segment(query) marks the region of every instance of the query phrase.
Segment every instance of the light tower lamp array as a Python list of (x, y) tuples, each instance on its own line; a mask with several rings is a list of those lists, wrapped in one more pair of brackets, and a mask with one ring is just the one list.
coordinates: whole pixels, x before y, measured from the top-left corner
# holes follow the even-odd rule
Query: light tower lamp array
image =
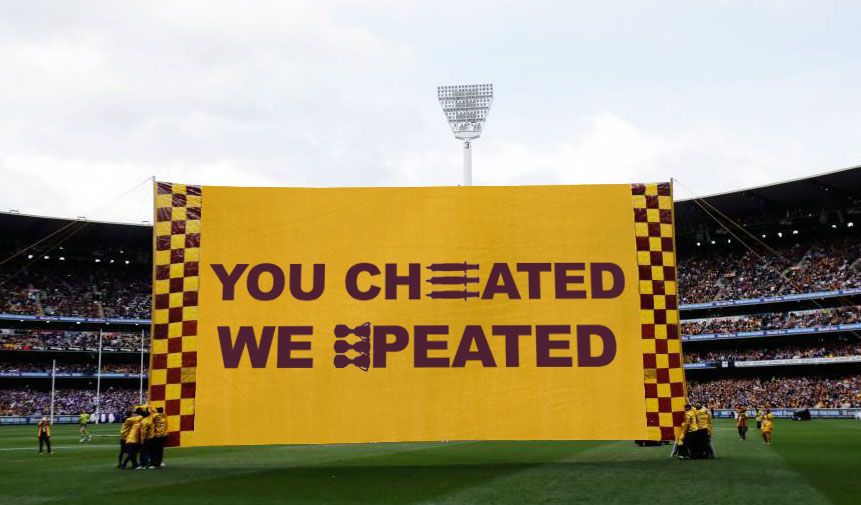
[(467, 85), (439, 86), (437, 90), (439, 102), (456, 138), (463, 141), (464, 158), (464, 185), (469, 187), (472, 183), (471, 150), (471, 142), (480, 136), (487, 118), (493, 99), (493, 84), (475, 84)]

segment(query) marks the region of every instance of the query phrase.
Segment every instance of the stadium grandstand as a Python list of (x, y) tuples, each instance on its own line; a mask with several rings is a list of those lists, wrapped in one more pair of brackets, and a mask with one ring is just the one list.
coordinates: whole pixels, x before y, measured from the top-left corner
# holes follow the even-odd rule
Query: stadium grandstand
[[(861, 185), (860, 167), (788, 182), (677, 202), (676, 211), (683, 344), (690, 399), (711, 404), (720, 415), (729, 416), (732, 406), (772, 404), (777, 415), (789, 417), (795, 409), (809, 408), (814, 416), (849, 417), (861, 404)], [(48, 411), (52, 381), (55, 385), (55, 415), (66, 416), (98, 411), (104, 421), (119, 416), (120, 409), (145, 398), (148, 356), (151, 256), (151, 226), (68, 220), (2, 213), (0, 222), (0, 356), (0, 415), (5, 422), (23, 422)], [(685, 189), (676, 185), (677, 198)]]

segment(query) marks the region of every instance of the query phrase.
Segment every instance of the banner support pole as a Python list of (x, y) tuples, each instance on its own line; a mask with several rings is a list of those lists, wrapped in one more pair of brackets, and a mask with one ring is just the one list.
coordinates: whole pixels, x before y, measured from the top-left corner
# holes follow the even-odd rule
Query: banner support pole
[(56, 359), (52, 359), (52, 373), (51, 390), (50, 413), (50, 424), (53, 425), (54, 423), (55, 401), (55, 389), (56, 367)]
[(100, 420), (100, 391), (101, 371), (102, 355), (103, 335), (103, 331), (100, 327), (99, 334), (98, 363), (97, 368), (97, 386), (95, 406), (96, 424), (98, 424)]
[(144, 330), (141, 330), (140, 360), (139, 381), (139, 404), (143, 404), (143, 388), (144, 366)]

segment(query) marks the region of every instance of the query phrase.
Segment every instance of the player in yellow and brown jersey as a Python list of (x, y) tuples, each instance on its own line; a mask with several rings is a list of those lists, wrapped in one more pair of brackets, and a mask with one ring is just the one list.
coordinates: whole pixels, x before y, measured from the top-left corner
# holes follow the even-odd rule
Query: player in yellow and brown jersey
[(742, 406), (737, 406), (736, 411), (737, 411), (736, 424), (739, 436), (742, 441), (746, 440), (746, 432), (748, 432), (746, 407)]

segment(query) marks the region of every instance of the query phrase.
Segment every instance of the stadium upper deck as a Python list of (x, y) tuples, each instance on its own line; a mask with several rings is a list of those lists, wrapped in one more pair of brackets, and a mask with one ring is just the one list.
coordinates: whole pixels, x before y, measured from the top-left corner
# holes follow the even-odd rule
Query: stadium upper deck
[[(709, 395), (718, 405), (738, 400), (738, 389), (748, 387), (751, 380), (763, 380), (757, 391), (777, 391), (764, 377), (788, 377), (787, 382), (800, 385), (796, 395), (811, 406), (861, 406), (861, 343), (855, 330), (861, 331), (861, 166), (815, 177), (675, 203), (684, 342), (693, 395)], [(41, 392), (45, 386), (38, 381), (50, 367), (50, 358), (57, 358), (60, 375), (58, 387), (70, 398), (84, 398), (92, 376), (99, 329), (107, 332), (103, 367), (106, 395), (126, 395), (139, 376), (133, 361), (149, 319), (151, 260), (151, 226), (77, 221), (0, 212), (0, 363), (0, 414), (22, 413), (22, 391)], [(785, 387), (778, 389), (789, 406)]]

